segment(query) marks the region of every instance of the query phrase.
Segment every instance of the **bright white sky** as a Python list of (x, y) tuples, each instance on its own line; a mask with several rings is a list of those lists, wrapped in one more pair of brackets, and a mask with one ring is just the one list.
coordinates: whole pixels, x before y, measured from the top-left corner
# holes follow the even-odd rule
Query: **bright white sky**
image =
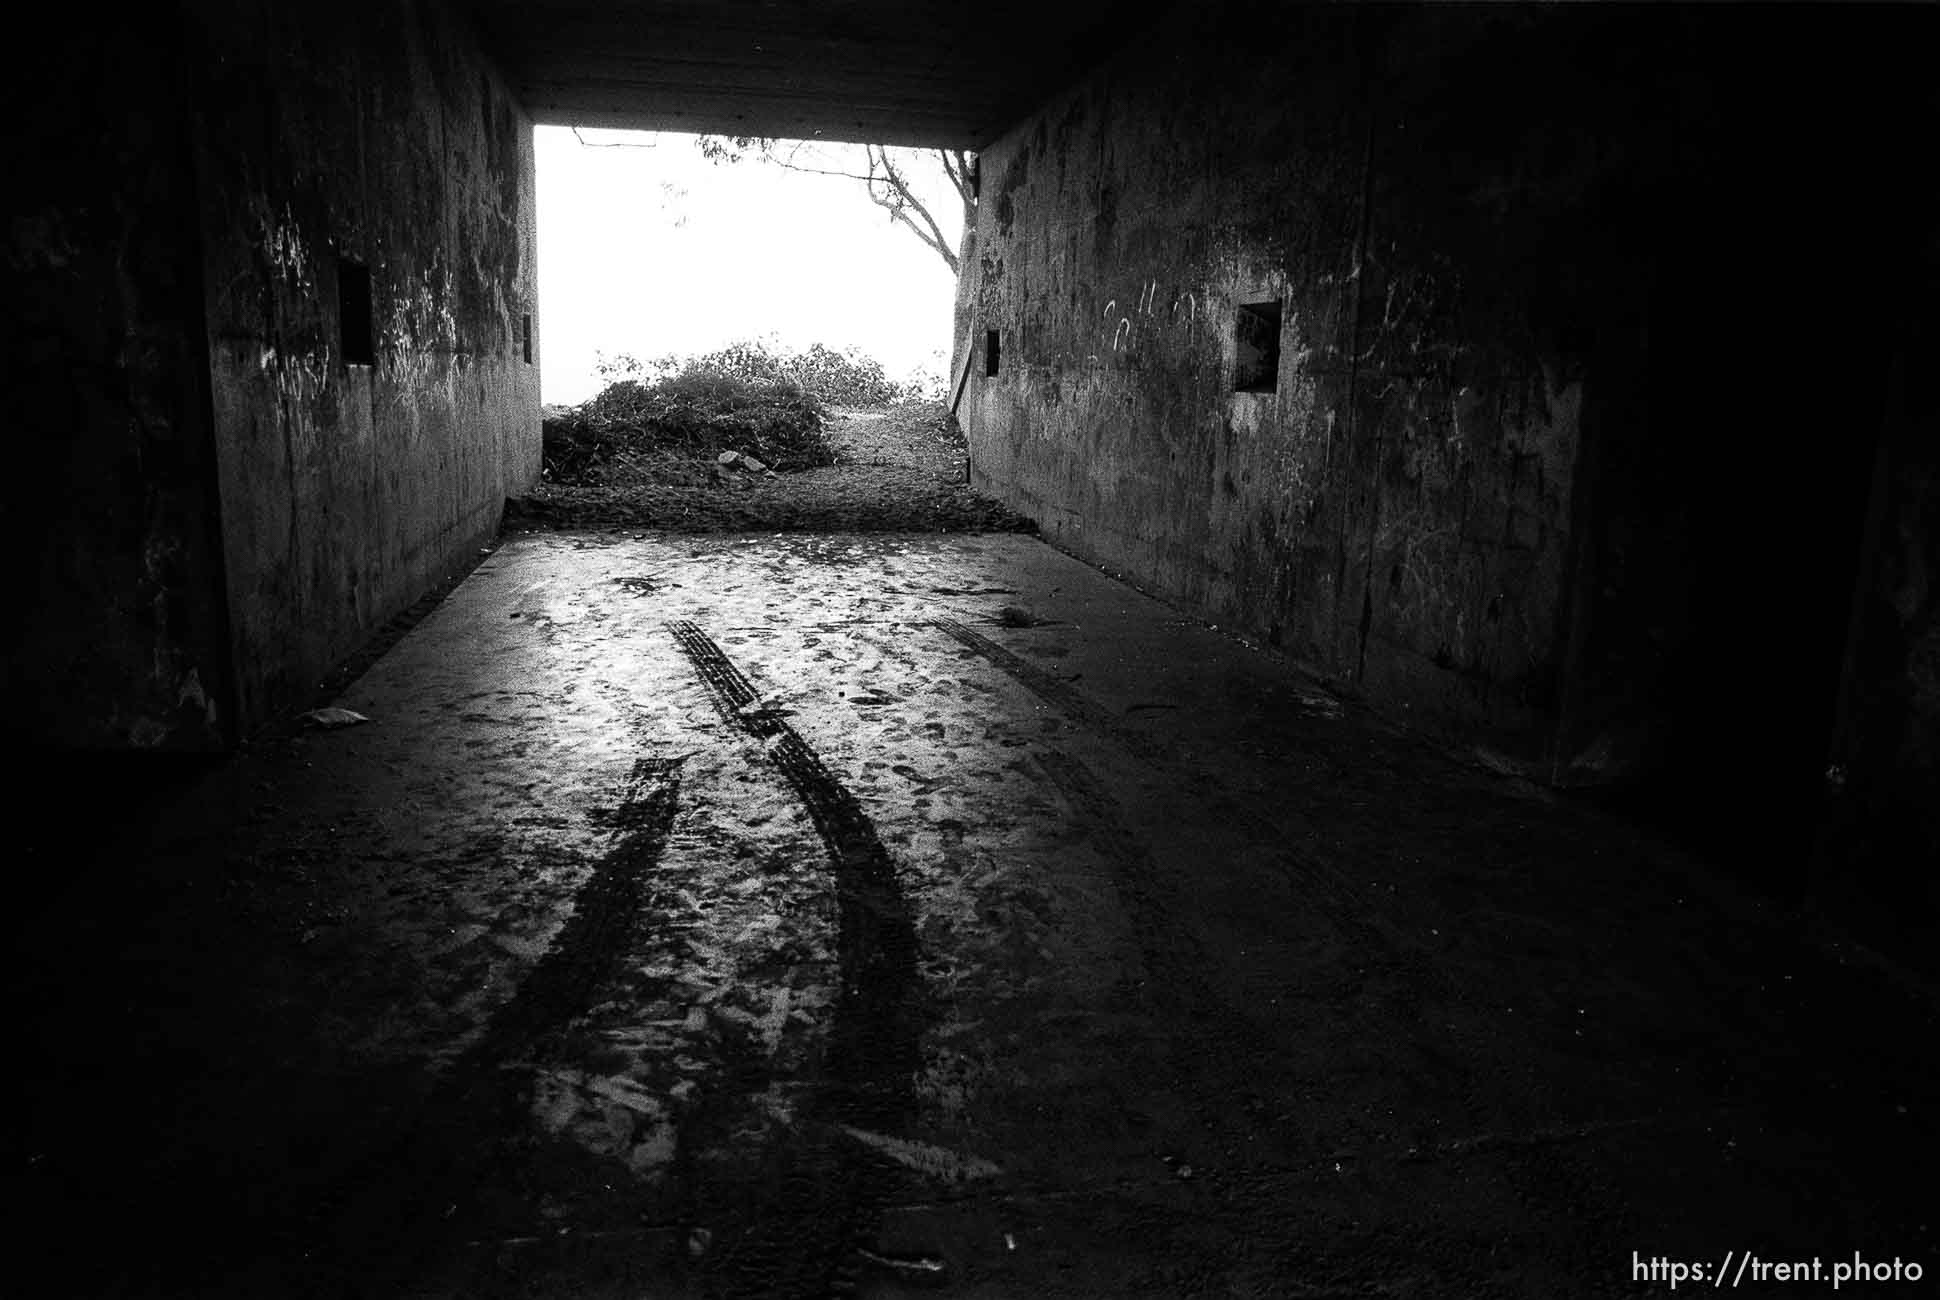
[[(596, 352), (653, 356), (702, 352), (742, 339), (768, 338), (794, 351), (819, 341), (835, 348), (859, 346), (898, 378), (919, 367), (947, 370), (955, 281), (939, 256), (867, 199), (862, 181), (796, 173), (751, 157), (735, 164), (710, 164), (689, 135), (581, 129), (584, 145), (569, 127), (536, 128), (540, 341), (544, 403), (575, 403), (597, 392)], [(940, 171), (923, 160), (923, 182), (911, 176), (955, 251), (961, 233), (961, 204)], [(832, 153), (821, 165), (851, 164), (847, 146), (817, 146)]]

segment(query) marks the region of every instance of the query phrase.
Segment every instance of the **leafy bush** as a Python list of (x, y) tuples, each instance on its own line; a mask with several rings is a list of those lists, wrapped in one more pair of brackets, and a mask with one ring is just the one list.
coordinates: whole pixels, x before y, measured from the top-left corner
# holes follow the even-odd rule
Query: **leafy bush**
[(826, 406), (906, 406), (940, 400), (945, 384), (934, 368), (921, 369), (905, 380), (890, 379), (879, 362), (855, 349), (837, 350), (818, 343), (801, 352), (789, 351), (770, 339), (740, 342), (690, 358), (668, 355), (643, 360), (627, 354), (600, 355), (595, 368), (607, 386), (593, 399), (547, 416), (543, 423), (546, 477), (558, 482), (599, 482), (617, 468), (652, 461), (711, 459), (726, 449), (751, 454), (780, 472), (834, 464), (837, 456), (825, 433)]
[(798, 384), (785, 378), (747, 379), (697, 362), (649, 380), (623, 378), (611, 383), (596, 397), (544, 422), (544, 456), (547, 476), (558, 482), (600, 477), (598, 471), (615, 460), (642, 455), (711, 458), (728, 449), (752, 455), (779, 471), (835, 464), (835, 453), (825, 434), (823, 404)]
[(792, 367), (799, 382), (823, 400), (832, 404), (850, 406), (868, 406), (888, 404), (897, 400), (903, 395), (901, 386), (889, 378), (879, 362), (854, 350), (840, 353), (817, 342), (795, 360)]
[(929, 397), (943, 384), (940, 378), (922, 370), (904, 382), (891, 378), (880, 363), (854, 347), (840, 351), (818, 342), (797, 353), (770, 339), (740, 341), (709, 353), (683, 358), (671, 354), (643, 360), (624, 353), (608, 357), (602, 353), (595, 370), (609, 383), (624, 380), (652, 383), (688, 373), (711, 373), (756, 385), (793, 383), (826, 405), (876, 406)]
[(902, 394), (897, 404), (934, 404), (946, 401), (949, 394), (949, 384), (941, 365), (925, 365), (915, 368), (900, 384)]

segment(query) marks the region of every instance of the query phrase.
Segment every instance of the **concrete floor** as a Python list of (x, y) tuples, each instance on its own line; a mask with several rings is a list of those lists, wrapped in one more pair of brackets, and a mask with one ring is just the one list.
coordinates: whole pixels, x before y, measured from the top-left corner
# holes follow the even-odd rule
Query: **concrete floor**
[(1564, 1296), (1669, 1294), (1634, 1275), (1635, 1257), (1915, 1260), (1936, 1277), (1936, 1000), (1917, 980), (1616, 823), (1445, 755), (1264, 655), (1024, 536), (551, 537), (512, 538), (337, 702), (372, 721), (258, 744), (141, 821), (95, 829), (104, 848), (83, 871), (37, 839), (28, 865), (76, 880), (17, 936), (29, 1097), (20, 1153), (33, 1233), (79, 1294), (900, 1296)]

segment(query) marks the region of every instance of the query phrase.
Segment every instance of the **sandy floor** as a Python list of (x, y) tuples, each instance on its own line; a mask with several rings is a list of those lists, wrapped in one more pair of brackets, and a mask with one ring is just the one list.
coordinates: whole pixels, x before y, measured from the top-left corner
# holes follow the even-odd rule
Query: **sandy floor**
[(69, 836), (91, 852), (33, 859), (74, 883), (16, 935), (26, 1239), (62, 1294), (898, 1297), (934, 1285), (971, 1297), (1638, 1296), (1634, 1254), (1714, 1264), (1727, 1252), (1939, 1260), (1929, 1191), (1940, 1118), (1935, 999), (1865, 951), (1785, 917), (1633, 830), (1452, 760), (1261, 654), (1025, 536), (553, 534), (512, 537), (336, 702), (371, 721), (262, 743), (147, 818)]

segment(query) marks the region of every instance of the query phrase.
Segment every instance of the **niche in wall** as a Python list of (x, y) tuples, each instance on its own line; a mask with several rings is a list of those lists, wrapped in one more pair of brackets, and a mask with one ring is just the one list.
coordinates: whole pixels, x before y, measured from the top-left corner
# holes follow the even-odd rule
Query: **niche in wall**
[(375, 357), (373, 311), (370, 272), (364, 264), (343, 258), (338, 265), (338, 300), (340, 331), (340, 345), (343, 358), (347, 365), (374, 365)]
[(1282, 315), (1281, 303), (1276, 301), (1241, 304), (1236, 309), (1234, 391), (1271, 393), (1277, 389)]

